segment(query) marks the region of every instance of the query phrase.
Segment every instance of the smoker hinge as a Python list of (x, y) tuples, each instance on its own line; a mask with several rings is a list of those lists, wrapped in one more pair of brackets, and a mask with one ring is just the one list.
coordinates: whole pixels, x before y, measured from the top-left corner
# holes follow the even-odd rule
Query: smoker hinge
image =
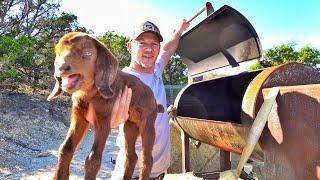
[(193, 78), (193, 82), (198, 82), (203, 80), (203, 75), (199, 76)]

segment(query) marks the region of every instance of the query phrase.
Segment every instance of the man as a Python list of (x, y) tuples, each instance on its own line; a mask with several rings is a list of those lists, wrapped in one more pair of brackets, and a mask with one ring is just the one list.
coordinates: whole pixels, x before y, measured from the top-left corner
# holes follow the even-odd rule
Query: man
[[(136, 76), (151, 88), (156, 98), (157, 102), (161, 104), (165, 107), (167, 106), (166, 101), (166, 94), (162, 78), (162, 74), (171, 57), (176, 52), (181, 34), (189, 27), (189, 23), (183, 20), (177, 30), (173, 34), (171, 38), (161, 47), (160, 43), (164, 40), (157, 26), (150, 21), (146, 21), (139, 24), (134, 28), (134, 31), (127, 45), (127, 49), (131, 55), (131, 62), (130, 66), (123, 69), (123, 71), (132, 74)], [(150, 178), (162, 179), (170, 164), (170, 129), (167, 111), (163, 113), (159, 113), (155, 122), (156, 136), (153, 151), (153, 165)], [(116, 162), (116, 165), (111, 179), (121, 179), (124, 171), (124, 145), (123, 124), (121, 124), (119, 128), (119, 134), (117, 140), (117, 144), (120, 149)], [(140, 156), (141, 148), (141, 138), (138, 138), (136, 144), (136, 151), (139, 158), (132, 177), (138, 177), (139, 175)]]
[[(171, 57), (175, 52), (178, 46), (180, 37), (182, 34), (190, 25), (183, 19), (179, 27), (173, 34), (171, 38), (162, 46), (160, 44), (163, 40), (163, 38), (158, 27), (150, 21), (146, 21), (139, 24), (135, 27), (132, 35), (127, 45), (127, 49), (131, 55), (131, 62), (129, 67), (125, 67), (122, 71), (132, 74), (136, 76), (152, 89), (158, 103), (162, 104), (164, 108), (167, 106), (166, 101), (166, 94), (162, 78), (162, 74)], [(170, 129), (168, 116), (167, 112), (158, 114), (155, 124), (156, 134), (152, 155), (153, 155), (153, 165), (150, 178), (163, 179), (165, 173), (170, 165)], [(113, 109), (111, 127), (114, 128), (119, 125), (119, 132), (117, 140), (117, 144), (120, 149), (116, 160), (116, 164), (111, 179), (115, 180), (122, 179), (124, 173), (125, 149), (123, 128), (123, 124), (128, 118), (128, 108), (132, 94), (131, 89), (126, 87), (121, 96), (119, 96)], [(136, 152), (138, 156), (138, 160), (133, 174), (133, 178), (139, 177), (139, 171), (141, 147), (141, 139), (139, 136), (136, 143)], [(91, 113), (91, 107), (89, 106), (88, 118), (94, 118), (94, 114)]]

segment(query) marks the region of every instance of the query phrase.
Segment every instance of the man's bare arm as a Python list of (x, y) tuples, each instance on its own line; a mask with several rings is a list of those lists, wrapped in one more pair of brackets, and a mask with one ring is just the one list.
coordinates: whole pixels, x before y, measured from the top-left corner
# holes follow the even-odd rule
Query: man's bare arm
[(160, 53), (161, 58), (164, 60), (164, 67), (167, 65), (171, 57), (175, 52), (179, 44), (179, 41), (182, 34), (185, 30), (187, 30), (190, 24), (185, 21), (187, 20), (183, 19), (181, 22), (179, 27), (175, 31), (172, 36), (163, 46)]

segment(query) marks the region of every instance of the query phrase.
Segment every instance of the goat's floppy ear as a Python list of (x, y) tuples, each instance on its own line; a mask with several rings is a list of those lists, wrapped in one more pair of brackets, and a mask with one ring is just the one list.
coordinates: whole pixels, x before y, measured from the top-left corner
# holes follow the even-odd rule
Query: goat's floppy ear
[(49, 101), (55, 98), (61, 94), (63, 93), (63, 92), (60, 86), (61, 85), (58, 79), (57, 78), (56, 76), (55, 78), (55, 85), (52, 91), (48, 97), (47, 98), (48, 102)]
[(114, 93), (111, 87), (116, 77), (117, 73), (118, 64), (117, 60), (114, 56), (102, 43), (95, 39), (96, 43), (97, 51), (97, 57), (95, 67), (96, 71), (95, 72), (95, 84), (100, 94), (105, 98), (109, 98), (113, 97)]

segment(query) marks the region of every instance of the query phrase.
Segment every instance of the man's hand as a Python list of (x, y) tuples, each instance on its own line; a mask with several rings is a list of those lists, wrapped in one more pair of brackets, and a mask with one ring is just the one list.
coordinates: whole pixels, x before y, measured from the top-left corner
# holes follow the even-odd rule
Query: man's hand
[[(129, 116), (129, 113), (128, 113), (132, 95), (132, 90), (126, 86), (123, 91), (122, 93), (121, 90), (119, 94), (116, 99), (116, 100), (112, 109), (110, 123), (110, 127), (112, 128), (116, 128), (121, 124), (128, 120)], [(86, 119), (90, 122), (95, 122), (97, 117), (96, 116), (94, 108), (92, 104), (90, 103), (89, 102), (88, 110), (86, 115)]]
[(121, 124), (128, 120), (129, 116), (129, 113), (128, 113), (131, 100), (132, 92), (131, 88), (128, 88), (127, 85), (122, 93), (120, 92), (113, 107), (111, 115), (111, 120), (110, 124), (111, 128), (115, 128), (119, 126)]
[(186, 19), (183, 19), (180, 23), (180, 25), (177, 30), (180, 34), (181, 37), (181, 34), (189, 28), (190, 24), (191, 23), (188, 23)]
[(168, 105), (167, 112), (168, 114), (170, 119), (175, 117), (176, 115), (176, 107), (172, 106), (174, 105), (172, 103), (169, 107)]
[(171, 57), (175, 52), (179, 44), (180, 36), (181, 38), (182, 33), (188, 29), (190, 25), (191, 24), (185, 21), (187, 20), (183, 19), (180, 23), (176, 30), (174, 30), (173, 34), (170, 39), (166, 42), (165, 41), (164, 45), (163, 45), (159, 55), (164, 61), (164, 68), (167, 65)]

